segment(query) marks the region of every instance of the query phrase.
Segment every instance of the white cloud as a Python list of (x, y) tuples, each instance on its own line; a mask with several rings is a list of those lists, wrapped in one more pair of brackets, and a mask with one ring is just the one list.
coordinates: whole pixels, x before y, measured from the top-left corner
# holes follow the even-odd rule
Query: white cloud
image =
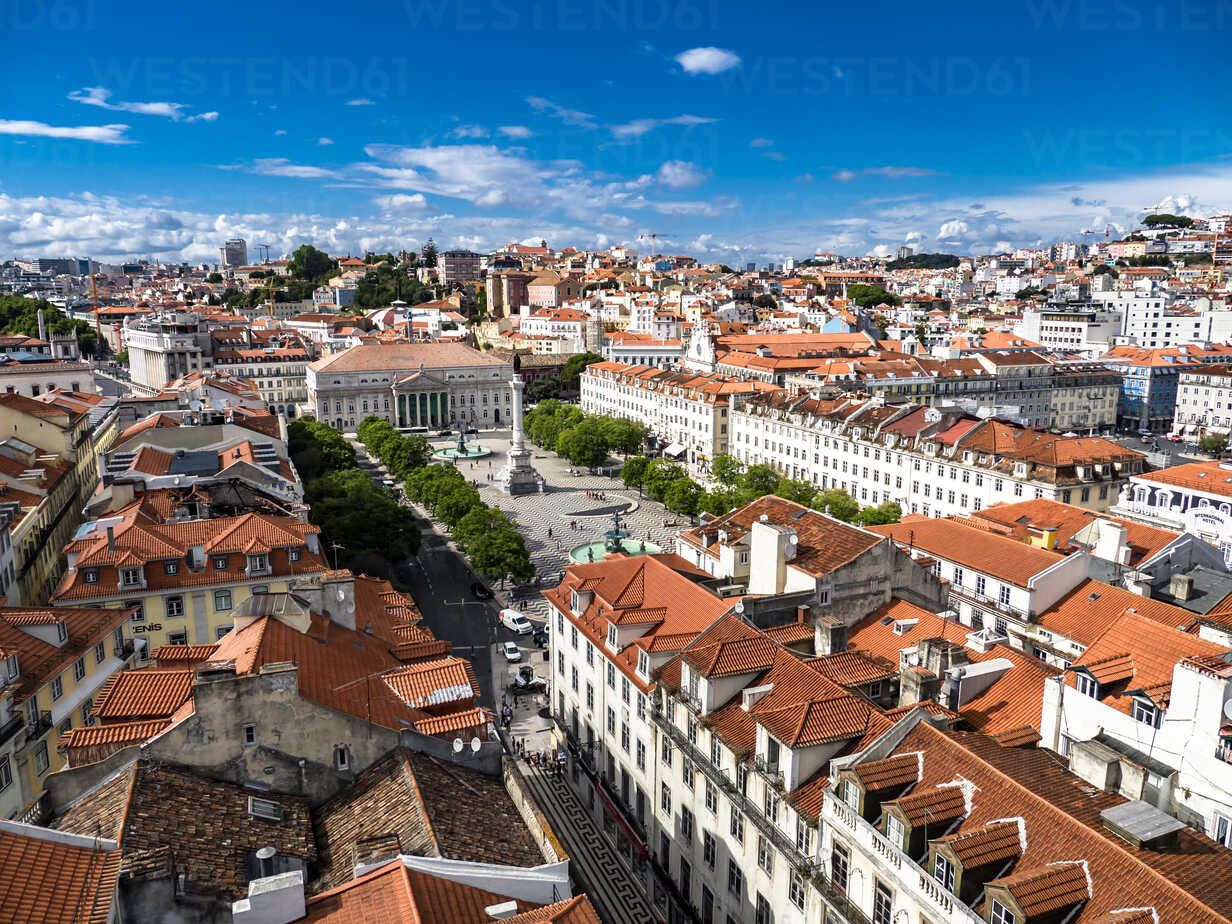
[(0, 119), (0, 134), (80, 140), (109, 144), (129, 144), (134, 142), (124, 136), (130, 126), (123, 124), (112, 124), (93, 126), (53, 126), (37, 121)]
[(610, 130), (613, 137), (623, 140), (639, 137), (659, 127), (667, 125), (679, 125), (690, 127), (718, 122), (716, 118), (702, 117), (686, 114), (664, 119), (646, 118), (636, 119), (624, 124), (610, 126)]
[(937, 235), (937, 239), (943, 241), (956, 241), (961, 239), (968, 233), (969, 227), (967, 223), (961, 220), (956, 219), (943, 223), (940, 227)]
[(672, 160), (664, 163), (660, 166), (655, 176), (658, 183), (671, 188), (691, 188), (702, 184), (709, 177), (709, 171), (689, 162), (677, 160)]
[(474, 139), (487, 138), (489, 135), (489, 131), (481, 125), (465, 124), (455, 128), (451, 133), (454, 137), (468, 139)]
[(512, 139), (526, 139), (532, 137), (534, 133), (528, 127), (520, 125), (508, 125), (498, 127), (498, 131), (502, 134)]
[(906, 233), (903, 238), (904, 242), (909, 244), (915, 242), (923, 240), (923, 235), (921, 232), (912, 230)]
[(794, 177), (794, 181), (802, 183), (813, 183), (815, 178), (811, 173), (807, 173), (807, 172)]
[(368, 106), (375, 105), (374, 101), (366, 97), (364, 98), (359, 98), (346, 101), (344, 105), (349, 106)]
[(773, 160), (777, 162), (782, 162), (786, 160), (786, 156), (780, 152), (776, 151), (764, 151), (762, 154), (763, 157)]
[(414, 194), (399, 194), (377, 197), (373, 201), (378, 207), (385, 211), (418, 211), (427, 208), (428, 202), (423, 194), (418, 193)]
[(188, 108), (188, 104), (169, 102), (111, 102), (112, 92), (102, 87), (86, 87), (69, 93), (67, 99), (107, 110), (166, 117), (176, 121), (194, 122), (199, 121), (215, 121), (220, 113), (211, 111), (189, 116), (183, 111)]
[(715, 75), (740, 65), (742, 59), (731, 51), (711, 46), (704, 46), (687, 50), (677, 55), (675, 59), (685, 72), (691, 74)]
[(320, 146), (328, 146), (334, 144), (333, 139), (326, 137), (319, 137), (317, 143)]
[(548, 99), (541, 97), (532, 96), (526, 98), (526, 102), (534, 109), (539, 112), (561, 120), (566, 124), (586, 128), (596, 128), (597, 124), (593, 115), (582, 111), (565, 108)]
[(936, 171), (924, 168), (905, 166), (885, 166), (854, 169), (845, 169), (837, 171), (831, 177), (841, 182), (848, 182), (863, 176), (877, 176), (889, 179), (898, 179), (906, 177), (919, 177), (935, 175)]
[(288, 132), (284, 129), (279, 129), (274, 132), (274, 136), (285, 136)]
[(263, 158), (254, 160), (250, 170), (255, 173), (263, 175), (303, 179), (313, 179), (336, 178), (340, 175), (336, 171), (309, 165), (302, 165), (293, 163), (285, 158)]
[(749, 143), (750, 148), (764, 148), (771, 147), (775, 144), (772, 139), (759, 137), (752, 139)]

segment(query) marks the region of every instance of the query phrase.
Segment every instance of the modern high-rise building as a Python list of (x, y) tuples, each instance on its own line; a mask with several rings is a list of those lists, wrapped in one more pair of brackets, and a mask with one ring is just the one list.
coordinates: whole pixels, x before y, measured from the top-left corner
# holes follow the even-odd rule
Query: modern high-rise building
[(896, 259), (902, 260), (913, 255), (915, 250), (910, 246), (906, 245), (901, 245), (896, 252)]
[(248, 260), (247, 251), (247, 244), (245, 239), (232, 239), (225, 242), (220, 249), (221, 259), (221, 269), (227, 269), (247, 265)]
[(468, 250), (452, 250), (439, 253), (437, 259), (437, 268), (439, 281), (443, 284), (449, 284), (479, 279), (481, 272), (480, 262), (481, 258), (479, 254)]

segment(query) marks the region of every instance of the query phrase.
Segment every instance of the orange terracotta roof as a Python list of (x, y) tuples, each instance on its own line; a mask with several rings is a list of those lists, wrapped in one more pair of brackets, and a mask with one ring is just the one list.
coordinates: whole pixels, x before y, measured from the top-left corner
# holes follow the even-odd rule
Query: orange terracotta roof
[(1188, 610), (1099, 581), (1089, 579), (1082, 582), (1037, 616), (1038, 625), (1044, 629), (1087, 646), (1108, 630), (1121, 613), (1130, 609), (1161, 625), (1187, 630), (1196, 626), (1199, 617)]
[(954, 562), (963, 567), (989, 575), (1006, 582), (1025, 588), (1031, 578), (1062, 560), (1063, 556), (1053, 551), (1027, 546), (1013, 539), (977, 532), (960, 520), (912, 518), (896, 524), (870, 527), (870, 531), (893, 539), (901, 545), (913, 551), (924, 551), (936, 557)]
[(0, 828), (0, 917), (7, 921), (38, 924), (106, 924), (111, 918), (111, 911), (117, 895), (117, 885), (121, 862), (121, 852), (117, 849), (64, 843), (50, 838), (44, 829), (26, 826)]

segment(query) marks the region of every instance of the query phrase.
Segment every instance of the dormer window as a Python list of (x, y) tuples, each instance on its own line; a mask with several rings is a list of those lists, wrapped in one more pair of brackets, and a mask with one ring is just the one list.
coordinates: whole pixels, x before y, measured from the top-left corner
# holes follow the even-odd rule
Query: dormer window
[(215, 571), (225, 571), (228, 567), (228, 556), (224, 555), (215, 555), (213, 558), (213, 566)]
[(164, 561), (164, 571), (166, 575), (174, 575), (178, 574), (178, 561), (174, 560)]
[(609, 624), (607, 632), (607, 646), (615, 651), (618, 647), (617, 638), (617, 630), (615, 626), (611, 624)]
[(1133, 702), (1133, 717), (1135, 721), (1145, 724), (1153, 728), (1160, 728), (1162, 713), (1153, 703), (1146, 699), (1136, 697)]
[(15, 682), (20, 676), (20, 668), (18, 656), (16, 654), (8, 656), (5, 663), (6, 677), (9, 682)]
[(891, 813), (887, 813), (885, 817), (885, 834), (888, 840), (898, 849), (905, 849), (906, 839), (906, 827), (898, 817)]
[(1097, 699), (1099, 698), (1099, 683), (1085, 673), (1077, 673), (1075, 679), (1077, 689), (1080, 694)]
[(135, 586), (142, 584), (142, 574), (140, 569), (136, 568), (126, 568), (122, 570), (122, 583), (126, 586)]
[(576, 589), (571, 589), (570, 608), (575, 615), (580, 613), (580, 595)]
[(291, 562), (297, 562), (301, 560), (301, 550), (297, 547), (293, 547), (288, 550), (288, 557)]
[(68, 634), (65, 622), (63, 620), (56, 623), (57, 631), (58, 642), (63, 643), (68, 640)]
[(648, 653), (644, 651), (639, 651), (637, 672), (645, 677), (649, 677), (650, 667), (650, 662)]
[(257, 553), (248, 555), (248, 574), (259, 574), (269, 572), (269, 561), (268, 556), (264, 553)]
[(955, 884), (955, 868), (948, 858), (939, 852), (935, 854), (933, 874), (935, 879), (948, 891), (953, 893)]
[(989, 920), (990, 924), (1017, 924), (1017, 917), (1014, 912), (996, 900), (991, 900), (989, 915)]
[(99, 581), (99, 569), (95, 568), (87, 568), (83, 570), (83, 576), (85, 584), (97, 584)]

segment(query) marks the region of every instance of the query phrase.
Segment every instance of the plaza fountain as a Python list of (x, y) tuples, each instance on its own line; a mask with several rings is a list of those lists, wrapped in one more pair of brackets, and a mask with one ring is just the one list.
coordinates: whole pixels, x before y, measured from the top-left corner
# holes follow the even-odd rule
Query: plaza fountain
[(455, 446), (443, 448), (433, 453), (432, 458), (441, 461), (471, 461), (491, 455), (491, 450), (485, 449), (477, 445), (467, 445), (465, 435), (460, 428), (457, 441)]
[(602, 540), (582, 544), (573, 548), (570, 553), (571, 560), (578, 563), (589, 563), (603, 560), (610, 555), (622, 553), (626, 555), (656, 554), (662, 551), (661, 547), (655, 543), (642, 539), (632, 539), (628, 530), (623, 528), (619, 512), (612, 512), (612, 527), (604, 533)]

